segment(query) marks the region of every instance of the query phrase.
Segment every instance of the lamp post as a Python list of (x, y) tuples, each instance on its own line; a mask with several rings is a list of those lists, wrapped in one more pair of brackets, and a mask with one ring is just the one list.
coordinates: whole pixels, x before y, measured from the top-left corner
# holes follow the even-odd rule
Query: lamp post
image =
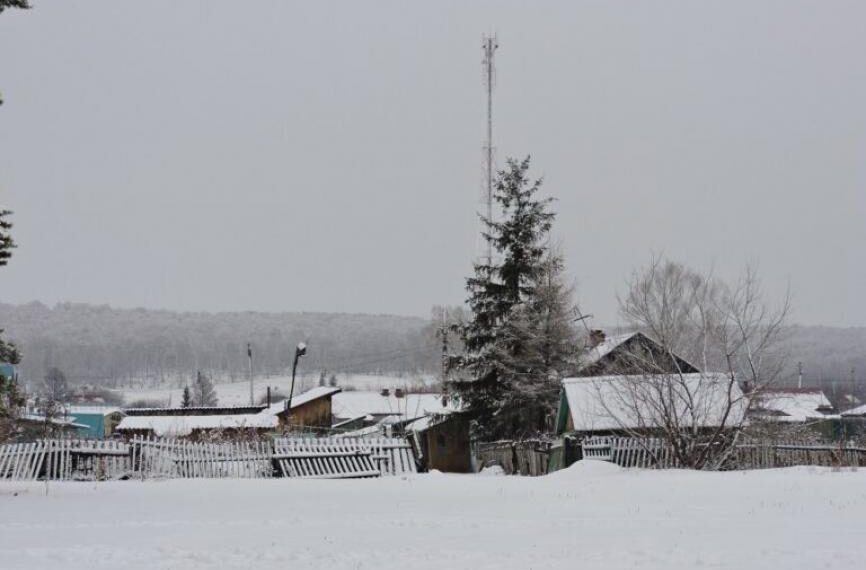
[(290, 393), (285, 405), (285, 410), (290, 411), (296, 372), (299, 358), (306, 354), (306, 345), (304, 342), (300, 342), (296, 348), (293, 364), (291, 384), (290, 389)]

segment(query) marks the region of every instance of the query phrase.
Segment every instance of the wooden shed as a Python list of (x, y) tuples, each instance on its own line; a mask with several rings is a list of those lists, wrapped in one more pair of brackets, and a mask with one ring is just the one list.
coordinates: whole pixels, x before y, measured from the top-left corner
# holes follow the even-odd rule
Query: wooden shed
[(444, 472), (465, 473), (473, 472), (470, 439), (470, 427), (468, 417), (464, 414), (457, 412), (428, 416), (410, 424), (407, 428), (419, 462), (424, 470), (436, 470)]
[(278, 424), (280, 428), (296, 428), (301, 427), (330, 428), (332, 424), (332, 396), (342, 391), (338, 387), (316, 387), (292, 398), (291, 409), (288, 409), (288, 400), (271, 405), (264, 413), (270, 412), (278, 418)]

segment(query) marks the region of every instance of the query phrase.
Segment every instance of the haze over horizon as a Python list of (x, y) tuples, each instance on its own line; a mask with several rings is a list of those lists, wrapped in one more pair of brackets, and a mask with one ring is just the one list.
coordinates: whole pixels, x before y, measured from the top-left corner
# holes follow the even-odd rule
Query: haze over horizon
[(866, 59), (866, 4), (855, 2), (729, 2), (716, 6), (670, 1), (652, 5), (601, 2), (499, 3), (262, 3), (245, 10), (230, 2), (34, 2), (32, 11), (7, 10), (0, 17), (0, 67), (0, 203), (12, 210), (17, 251), (1, 275), (0, 302), (77, 302), (188, 311), (335, 312), (428, 316), (432, 304), (462, 304), (465, 279), (480, 248), (476, 211), (480, 209), (484, 107), (481, 34), (496, 29), (499, 39), (494, 138), (500, 167), (506, 157), (532, 154), (534, 174), (545, 178), (544, 192), (557, 198), (554, 233), (562, 245), (581, 309), (603, 324), (617, 324), (616, 295), (631, 272), (648, 263), (653, 251), (732, 280), (746, 262), (756, 264), (771, 300), (792, 285), (793, 323), (866, 326), (866, 269), (861, 248), (866, 241)]

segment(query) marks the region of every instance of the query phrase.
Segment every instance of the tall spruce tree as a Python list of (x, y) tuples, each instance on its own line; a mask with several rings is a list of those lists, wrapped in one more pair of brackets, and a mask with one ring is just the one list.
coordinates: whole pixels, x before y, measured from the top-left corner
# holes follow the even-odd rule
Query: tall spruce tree
[(185, 386), (183, 390), (182, 396), (181, 407), (186, 408), (192, 407), (193, 404), (191, 391), (189, 386)]
[(522, 161), (508, 160), (506, 169), (498, 173), (494, 197), (501, 212), (496, 221), (482, 217), (485, 228), (484, 237), (495, 252), (492, 260), (474, 264), (474, 275), (467, 279), (468, 303), (472, 314), (461, 330), (466, 353), (456, 360), (464, 374), (452, 383), (453, 389), (475, 421), (476, 434), (485, 438), (520, 437), (544, 431), (559, 388), (558, 379), (566, 361), (573, 352), (573, 333), (567, 316), (569, 291), (561, 283), (562, 258), (550, 253), (547, 246), (549, 232), (555, 215), (549, 208), (552, 198), (541, 199), (537, 197), (542, 181), (528, 178), (529, 157)]

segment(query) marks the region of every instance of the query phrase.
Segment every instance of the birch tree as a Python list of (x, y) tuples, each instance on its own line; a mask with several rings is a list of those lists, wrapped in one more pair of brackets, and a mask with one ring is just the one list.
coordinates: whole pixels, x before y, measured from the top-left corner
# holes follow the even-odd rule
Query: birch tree
[[(750, 395), (774, 384), (784, 366), (785, 354), (780, 342), (784, 324), (790, 308), (790, 298), (787, 293), (776, 306), (771, 306), (764, 298), (756, 272), (748, 267), (734, 283), (727, 283), (711, 274), (702, 274), (683, 265), (657, 257), (644, 269), (634, 274), (629, 283), (626, 295), (620, 299), (621, 314), (630, 325), (655, 340), (663, 349), (661, 358), (650, 351), (635, 350), (622, 363), (622, 377), (597, 381), (599, 402), (624, 432), (634, 436), (656, 436), (672, 453), (680, 466), (701, 469), (715, 469), (722, 465), (735, 445), (744, 425)], [(701, 372), (693, 375), (679, 369), (674, 354), (697, 366)]]

